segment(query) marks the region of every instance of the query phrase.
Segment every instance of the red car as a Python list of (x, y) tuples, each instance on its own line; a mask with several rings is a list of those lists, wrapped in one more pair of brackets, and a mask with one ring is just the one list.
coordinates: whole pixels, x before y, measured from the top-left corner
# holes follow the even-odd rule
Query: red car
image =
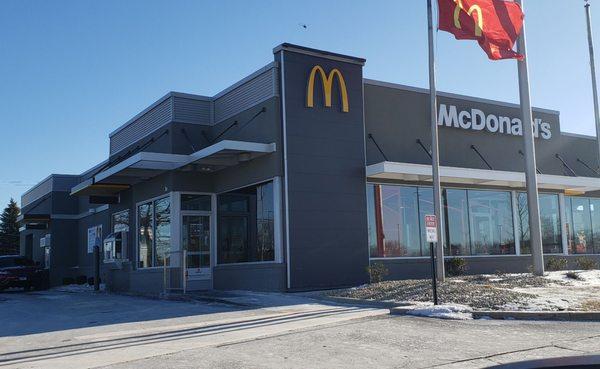
[(25, 290), (36, 289), (43, 289), (47, 287), (48, 281), (48, 271), (29, 259), (25, 257), (17, 255), (10, 255), (8, 256), (0, 256), (0, 291), (8, 288), (15, 287), (25, 288)]

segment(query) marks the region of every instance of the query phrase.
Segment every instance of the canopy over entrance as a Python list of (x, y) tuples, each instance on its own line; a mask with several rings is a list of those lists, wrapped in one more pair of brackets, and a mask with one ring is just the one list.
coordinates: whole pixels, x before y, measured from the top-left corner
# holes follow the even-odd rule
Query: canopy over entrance
[[(516, 188), (522, 188), (526, 186), (524, 173), (518, 172), (491, 170), (440, 166), (440, 182), (447, 184), (511, 187)], [(432, 181), (432, 169), (431, 165), (394, 162), (382, 162), (367, 166), (366, 174), (369, 179), (390, 179), (394, 180), (427, 182)], [(600, 178), (588, 177), (578, 177), (538, 174), (538, 187), (541, 189), (565, 191), (567, 193), (580, 194), (593, 191), (600, 191)]]
[(205, 172), (214, 172), (276, 151), (276, 143), (267, 144), (241, 141), (224, 140), (188, 155), (148, 152), (140, 152), (114, 165), (72, 188), (71, 195), (84, 196), (114, 196), (138, 183), (157, 176), (165, 172), (178, 169), (190, 171), (195, 170)]

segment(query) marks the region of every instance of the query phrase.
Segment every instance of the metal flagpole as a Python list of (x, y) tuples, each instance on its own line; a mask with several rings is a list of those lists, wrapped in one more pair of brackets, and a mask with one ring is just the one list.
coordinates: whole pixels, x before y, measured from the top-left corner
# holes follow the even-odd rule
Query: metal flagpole
[(427, 0), (428, 20), (429, 61), (429, 82), (430, 88), (431, 130), (432, 141), (431, 146), (433, 185), (433, 193), (434, 211), (437, 221), (437, 240), (435, 249), (436, 259), (436, 271), (438, 281), (442, 282), (445, 280), (444, 261), (444, 254), (441, 227), (441, 204), (441, 190), (439, 174), (439, 158), (438, 137), (437, 114), (436, 83), (435, 85), (435, 59), (433, 19), (433, 13), (432, 0)]
[[(600, 114), (598, 102), (598, 97), (596, 79), (595, 66), (594, 53), (592, 33), (591, 22), (590, 5), (588, 0), (586, 0), (585, 8), (586, 12), (587, 28), (589, 49), (590, 65), (592, 83), (593, 97), (594, 111), (595, 115), (596, 137), (600, 137)], [(600, 140), (597, 139), (597, 143), (599, 146), (599, 156), (600, 154)]]
[[(530, 238), (531, 248), (533, 263), (533, 273), (536, 275), (544, 275), (544, 269), (543, 252), (541, 238), (541, 231), (536, 171), (535, 144), (534, 140), (532, 112), (530, 98), (530, 94), (528, 74), (528, 66), (526, 50), (525, 27), (525, 21), (517, 44), (517, 52), (524, 56), (523, 60), (517, 62), (518, 66), (519, 86), (521, 113), (521, 118), (523, 130), (526, 183), (528, 206)], [(523, 0), (516, 0), (523, 10)]]

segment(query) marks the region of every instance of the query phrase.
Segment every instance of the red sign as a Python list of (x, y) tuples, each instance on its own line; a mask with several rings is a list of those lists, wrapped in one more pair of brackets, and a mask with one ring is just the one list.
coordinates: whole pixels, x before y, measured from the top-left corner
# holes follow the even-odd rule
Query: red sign
[(437, 226), (437, 220), (435, 215), (426, 215), (425, 218), (425, 226), (428, 228), (436, 228)]

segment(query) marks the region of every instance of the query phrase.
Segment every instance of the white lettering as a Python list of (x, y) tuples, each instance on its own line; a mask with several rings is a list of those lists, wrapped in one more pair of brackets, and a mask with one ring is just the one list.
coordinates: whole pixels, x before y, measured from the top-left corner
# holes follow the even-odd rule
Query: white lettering
[(491, 114), (487, 116), (486, 121), (486, 126), (487, 130), (493, 133), (497, 132), (499, 129), (499, 124), (498, 117), (492, 114)]
[(483, 130), (485, 127), (485, 116), (484, 112), (478, 109), (473, 108), (472, 110), (471, 108), (472, 125), (472, 129), (477, 130)]
[(444, 125), (448, 127), (454, 126), (455, 128), (459, 128), (457, 114), (457, 110), (456, 106), (451, 105), (448, 111), (446, 104), (440, 104), (438, 116), (438, 125)]
[[(504, 116), (500, 116), (493, 114), (487, 114), (482, 110), (475, 108), (468, 110), (459, 110), (456, 106), (452, 105), (440, 104), (439, 108), (437, 125), (442, 126), (451, 127), (479, 131), (486, 130), (492, 133), (501, 133), (510, 135), (523, 136), (523, 125), (521, 119)], [(532, 123), (532, 127), (535, 138), (540, 137), (543, 139), (550, 139), (552, 136), (551, 125), (540, 118), (535, 118)]]

